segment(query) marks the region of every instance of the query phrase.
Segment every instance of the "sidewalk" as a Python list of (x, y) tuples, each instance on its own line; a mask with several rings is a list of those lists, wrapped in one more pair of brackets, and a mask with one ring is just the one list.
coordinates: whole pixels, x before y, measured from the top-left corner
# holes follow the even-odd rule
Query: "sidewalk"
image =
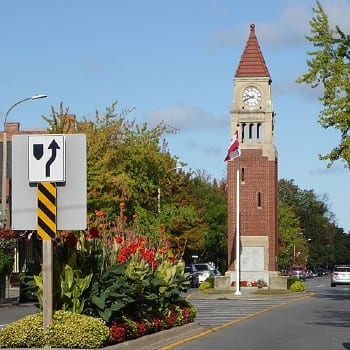
[(19, 286), (12, 286), (7, 283), (7, 285), (5, 291), (5, 300), (2, 302), (0, 302), (0, 307), (5, 306), (11, 305), (15, 305), (19, 303), (19, 294), (20, 290)]

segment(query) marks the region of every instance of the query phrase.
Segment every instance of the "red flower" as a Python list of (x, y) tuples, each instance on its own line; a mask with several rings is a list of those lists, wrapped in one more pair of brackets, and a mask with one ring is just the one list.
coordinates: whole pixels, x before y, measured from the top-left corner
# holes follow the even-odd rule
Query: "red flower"
[(123, 240), (121, 236), (117, 236), (116, 235), (115, 240), (117, 244), (121, 244)]
[(126, 262), (127, 260), (127, 256), (123, 255), (124, 254), (119, 253), (117, 257), (117, 259), (118, 263), (122, 263), (121, 264)]
[(173, 310), (169, 310), (165, 318), (166, 326), (169, 328), (174, 327), (174, 326), (176, 323), (176, 312)]
[(113, 321), (109, 328), (109, 330), (112, 341), (117, 343), (125, 341), (126, 334), (127, 332), (126, 328), (124, 324), (119, 324), (118, 326), (117, 322)]
[(74, 234), (73, 232), (69, 232), (69, 233), (64, 236), (66, 237), (64, 237), (68, 245), (72, 247), (76, 247), (77, 242), (77, 238)]
[(163, 329), (164, 327), (163, 321), (159, 318), (155, 318), (152, 320), (152, 324), (154, 331), (159, 331)]
[(183, 310), (182, 308), (182, 315), (184, 320), (184, 324), (186, 324), (190, 322), (191, 322), (191, 318), (190, 311), (188, 308), (184, 308)]
[(136, 323), (136, 336), (139, 337), (140, 337), (146, 334), (147, 330), (147, 327), (145, 322), (144, 321), (140, 321)]
[(138, 247), (138, 242), (134, 242), (130, 244), (129, 247), (129, 252), (131, 253), (135, 253), (137, 251)]
[(152, 269), (156, 268), (158, 264), (156, 260), (152, 260), (147, 262), (149, 263), (149, 264)]
[(86, 237), (87, 239), (91, 239), (98, 238), (99, 236), (99, 232), (97, 228), (93, 227), (91, 228), (90, 228), (89, 232)]

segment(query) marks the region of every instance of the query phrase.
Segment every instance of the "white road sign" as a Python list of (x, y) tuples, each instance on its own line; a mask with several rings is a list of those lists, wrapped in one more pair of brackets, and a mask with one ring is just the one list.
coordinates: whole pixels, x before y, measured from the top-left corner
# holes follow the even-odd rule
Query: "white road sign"
[(50, 134), (48, 135), (42, 135), (28, 136), (28, 166), (29, 182), (34, 183), (47, 181), (48, 182), (55, 182), (64, 183), (66, 180), (65, 157), (65, 139), (64, 135), (56, 135)]

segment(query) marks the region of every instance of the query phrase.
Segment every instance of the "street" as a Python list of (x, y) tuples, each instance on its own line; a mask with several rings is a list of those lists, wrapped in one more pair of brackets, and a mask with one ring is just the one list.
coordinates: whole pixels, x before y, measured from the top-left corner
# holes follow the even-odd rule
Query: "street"
[[(168, 349), (185, 350), (227, 349), (250, 350), (281, 350), (293, 350), (297, 349), (312, 350), (331, 350), (350, 349), (350, 336), (349, 332), (350, 320), (350, 286), (344, 286), (330, 287), (330, 276), (325, 276), (307, 280), (308, 290), (316, 293), (313, 297), (277, 308), (264, 313), (258, 313), (255, 317), (251, 317), (219, 329), (213, 332), (208, 332), (203, 336), (174, 347), (164, 347)], [(223, 303), (223, 309), (218, 309), (217, 303), (215, 306), (216, 310), (210, 311), (216, 315), (224, 314), (227, 303)], [(199, 319), (203, 316), (199, 310)], [(213, 318), (212, 326), (216, 325)], [(210, 319), (210, 315), (205, 319)]]
[[(190, 300), (198, 309), (197, 321), (202, 327), (204, 332), (187, 339), (185, 333), (179, 340), (160, 349), (191, 350), (221, 349), (256, 350), (266, 349), (271, 350), (293, 350), (297, 349), (310, 350), (333, 350), (350, 349), (350, 335), (348, 330), (350, 325), (350, 286), (344, 286), (330, 287), (330, 276), (307, 279), (308, 291), (314, 292), (315, 296), (295, 301), (291, 297), (275, 298), (270, 296), (266, 298), (250, 296), (245, 298), (226, 299), (222, 297), (210, 300), (196, 299)], [(16, 306), (0, 307), (0, 327), (8, 323), (39, 311), (34, 305), (29, 303)]]
[(31, 303), (23, 303), (23, 304), (12, 306), (1, 306), (0, 309), (0, 328), (1, 328), (7, 324), (20, 319), (27, 315), (30, 315), (40, 311), (39, 310), (39, 309)]

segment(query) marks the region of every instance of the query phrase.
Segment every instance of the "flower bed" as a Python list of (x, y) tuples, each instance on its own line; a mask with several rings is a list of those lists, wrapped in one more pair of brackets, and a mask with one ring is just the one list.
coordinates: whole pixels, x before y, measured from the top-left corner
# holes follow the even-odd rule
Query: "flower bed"
[[(182, 259), (183, 249), (176, 238), (172, 240), (166, 233), (165, 226), (162, 224), (156, 237), (139, 233), (136, 215), (129, 224), (124, 214), (124, 206), (121, 202), (119, 219), (115, 222), (110, 222), (101, 209), (89, 218), (87, 231), (61, 231), (59, 237), (53, 241), (53, 309), (69, 311), (75, 314), (88, 315), (103, 321), (109, 330), (109, 343), (113, 344), (188, 323), (194, 321), (196, 310), (182, 297), (181, 292), (187, 288), (189, 283)], [(43, 302), (43, 285), (42, 272), (34, 277), (27, 283), (36, 289), (35, 293), (42, 308)]]

